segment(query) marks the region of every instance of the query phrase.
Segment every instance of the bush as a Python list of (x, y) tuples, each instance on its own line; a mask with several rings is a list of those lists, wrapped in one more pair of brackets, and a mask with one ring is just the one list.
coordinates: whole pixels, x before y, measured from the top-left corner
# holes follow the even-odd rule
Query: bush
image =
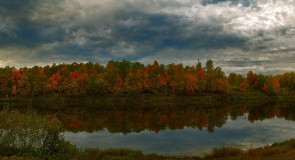
[(52, 155), (57, 153), (61, 151), (64, 146), (65, 141), (61, 135), (61, 124), (56, 118), (52, 117), (44, 117), (40, 116), (35, 113), (21, 113), (17, 111), (11, 111), (5, 110), (0, 112), (0, 155), (4, 156), (19, 155), (19, 156), (26, 155), (31, 155), (41, 157), (48, 155)]

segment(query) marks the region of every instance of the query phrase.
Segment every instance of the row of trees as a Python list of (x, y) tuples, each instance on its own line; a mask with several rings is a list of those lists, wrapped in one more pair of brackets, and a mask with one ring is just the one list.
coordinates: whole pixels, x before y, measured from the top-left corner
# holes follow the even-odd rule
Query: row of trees
[(173, 64), (166, 65), (160, 64), (156, 61), (151, 65), (144, 65), (138, 62), (132, 62), (124, 60), (122, 61), (109, 61), (106, 66), (89, 62), (85, 64), (83, 63), (61, 64), (42, 67), (36, 66), (29, 68), (26, 67), (18, 69), (11, 67), (0, 68), (0, 92), (3, 96), (12, 95), (18, 95), (31, 96), (52, 93), (60, 93), (68, 95), (105, 94), (163, 93), (184, 94), (192, 95), (200, 93), (227, 93), (233, 91), (248, 91), (257, 90), (269, 93), (291, 92), (295, 90), (295, 73), (292, 72), (274, 76), (270, 75), (256, 74), (250, 71), (245, 78), (240, 74), (234, 73), (230, 73), (227, 78), (220, 67), (214, 67), (212, 60), (208, 60), (204, 66), (199, 62), (194, 66), (184, 66), (181, 64)]

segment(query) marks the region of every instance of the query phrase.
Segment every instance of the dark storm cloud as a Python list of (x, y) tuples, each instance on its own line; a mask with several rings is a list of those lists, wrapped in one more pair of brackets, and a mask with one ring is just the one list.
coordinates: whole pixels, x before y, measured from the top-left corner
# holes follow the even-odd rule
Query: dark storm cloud
[[(9, 46), (20, 45), (32, 48), (38, 47), (41, 43), (48, 43), (62, 40), (64, 36), (64, 32), (60, 26), (56, 26), (49, 22), (36, 23), (30, 19), (32, 14), (34, 10), (38, 9), (38, 6), (43, 2), (40, 0), (15, 0), (11, 1), (1, 0), (0, 3), (0, 18), (2, 21), (2, 30), (0, 27), (0, 47)], [(49, 29), (54, 30), (53, 34), (48, 33)], [(57, 2), (59, 1), (50, 0), (50, 2)]]
[[(182, 17), (176, 15), (147, 13), (137, 10), (123, 10), (119, 12), (115, 12), (110, 19), (103, 19), (99, 22), (93, 25), (74, 23), (68, 27), (67, 34), (64, 26), (68, 24), (62, 22), (57, 26), (52, 21), (43, 21), (35, 22), (30, 19), (32, 14), (30, 10), (36, 9), (40, 3), (31, 1), (15, 1), (11, 3), (7, 2), (2, 3), (2, 7), (6, 9), (5, 15), (13, 15), (9, 18), (16, 20), (14, 24), (16, 27), (11, 35), (7, 34), (1, 38), (1, 45), (24, 45), (28, 47), (36, 47), (43, 43), (49, 43), (57, 41), (62, 41), (67, 39), (74, 38), (70, 33), (75, 33), (82, 29), (88, 34), (81, 35), (87, 40), (94, 42), (100, 42), (100, 45), (85, 44), (84, 47), (68, 45), (64, 46), (66, 48), (58, 48), (56, 52), (67, 54), (80, 54), (83, 52), (92, 52), (98, 47), (104, 50), (114, 46), (118, 41), (122, 41), (135, 43), (138, 45), (148, 45), (155, 49), (170, 47), (182, 49), (189, 47), (193, 49), (212, 48), (224, 48), (229, 46), (242, 45), (246, 40), (233, 35), (223, 33), (222, 26), (206, 26), (208, 25), (194, 26), (191, 21), (187, 21)], [(112, 31), (110, 39), (96, 35), (90, 34), (99, 32), (103, 26), (108, 27)], [(137, 21), (139, 22), (134, 26), (128, 26), (128, 20)], [(182, 36), (187, 34), (191, 36)], [(17, 13), (13, 12), (17, 9)], [(190, 27), (190, 31), (186, 29)]]
[[(12, 1), (0, 0), (0, 65), (14, 65), (49, 64), (55, 62), (91, 61), (104, 63), (111, 59), (125, 59), (147, 63), (152, 63), (154, 59), (158, 59), (161, 63), (183, 63), (187, 65), (194, 65), (198, 59), (206, 60), (210, 58), (223, 67), (227, 68), (226, 72), (235, 71), (243, 71), (255, 66), (257, 71), (262, 72), (266, 66), (276, 70), (271, 64), (275, 63), (285, 70), (289, 67), (277, 62), (278, 59), (283, 60), (283, 56), (294, 58), (294, 20), (293, 11), (285, 9), (295, 4), (290, 0), (286, 1), (254, 0), (165, 0), (158, 1), (152, 0), (141, 1), (129, 0), (116, 1), (108, 0), (60, 0), (16, 0)], [(271, 10), (276, 12), (269, 12)]]
[(23, 45), (24, 45), (29, 48), (33, 48), (37, 47), (41, 44), (44, 43), (48, 43), (57, 41), (61, 41), (64, 39), (65, 31), (59, 28), (55, 28), (54, 30), (54, 34), (50, 34), (44, 33), (44, 30), (52, 29), (55, 27), (50, 24), (36, 24), (36, 23), (25, 20), (21, 22), (17, 22), (17, 24), (14, 24), (18, 27), (12, 32), (8, 33), (4, 33), (2, 34), (3, 36), (0, 40), (0, 47), (6, 46)]
[[(146, 44), (151, 46), (155, 49), (170, 47), (181, 49), (189, 48), (196, 49), (200, 49), (204, 48), (207, 49), (212, 48), (216, 49), (221, 48), (232, 46), (241, 45), (245, 42), (245, 39), (232, 35), (224, 33), (222, 26), (195, 26), (191, 27), (192, 23), (191, 22), (187, 22), (177, 16), (173, 15), (174, 16), (163, 14), (149, 14), (137, 12), (137, 13), (126, 14), (126, 16), (117, 19), (126, 20), (133, 15), (139, 15), (145, 23), (138, 24), (136, 27), (131, 27), (121, 26), (115, 22), (112, 29), (114, 39), (119, 39), (123, 41), (137, 43)], [(187, 34), (191, 34), (188, 37)]]
[(253, 1), (249, 0), (203, 0), (202, 3), (204, 5), (215, 4), (225, 2), (230, 2), (232, 6), (233, 5), (242, 4), (244, 6), (250, 6), (251, 2), (253, 3)]

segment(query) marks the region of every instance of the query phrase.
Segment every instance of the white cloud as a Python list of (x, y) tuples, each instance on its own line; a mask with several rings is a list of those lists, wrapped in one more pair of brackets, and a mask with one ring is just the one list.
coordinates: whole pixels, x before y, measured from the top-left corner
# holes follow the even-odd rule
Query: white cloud
[(229, 23), (224, 26), (229, 30), (233, 30), (241, 33), (247, 36), (251, 36), (251, 34), (257, 34), (255, 33), (262, 30), (266, 32), (278, 29), (283, 27), (294, 28), (295, 16), (295, 5), (294, 7), (295, 1), (293, 0), (278, 0), (276, 1), (268, 0), (263, 3), (259, 1), (255, 4), (248, 7), (241, 7), (243, 8), (234, 7), (232, 10), (236, 12), (233, 14), (240, 14), (236, 17), (233, 17)]

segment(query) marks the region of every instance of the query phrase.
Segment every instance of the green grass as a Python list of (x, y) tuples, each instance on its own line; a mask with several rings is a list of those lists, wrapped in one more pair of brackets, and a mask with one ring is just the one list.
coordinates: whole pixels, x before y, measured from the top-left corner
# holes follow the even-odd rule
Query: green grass
[(122, 149), (107, 149), (103, 150), (95, 148), (80, 149), (68, 143), (65, 147), (66, 151), (63, 151), (50, 155), (38, 157), (38, 156), (28, 154), (20, 155), (0, 156), (0, 159), (4, 159), (17, 160), (21, 159), (32, 160), (50, 159), (55, 160), (59, 159), (70, 160), (89, 160), (87, 159), (96, 160), (295, 160), (295, 140), (293, 139), (280, 143), (275, 143), (270, 146), (266, 146), (262, 148), (250, 149), (246, 151), (243, 151), (239, 149), (230, 147), (224, 148), (226, 147), (215, 149), (210, 153), (206, 153), (204, 157), (196, 157), (182, 156), (178, 157), (157, 155), (158, 154), (143, 154), (140, 150)]
[(266, 146), (262, 148), (248, 149), (250, 150), (245, 151), (239, 150), (241, 149), (231, 148), (223, 148), (212, 150), (214, 151), (204, 156), (204, 159), (208, 160), (212, 159), (217, 160), (294, 160), (295, 158), (295, 140), (293, 139), (292, 139), (281, 143), (274, 143), (274, 144), (270, 146)]

